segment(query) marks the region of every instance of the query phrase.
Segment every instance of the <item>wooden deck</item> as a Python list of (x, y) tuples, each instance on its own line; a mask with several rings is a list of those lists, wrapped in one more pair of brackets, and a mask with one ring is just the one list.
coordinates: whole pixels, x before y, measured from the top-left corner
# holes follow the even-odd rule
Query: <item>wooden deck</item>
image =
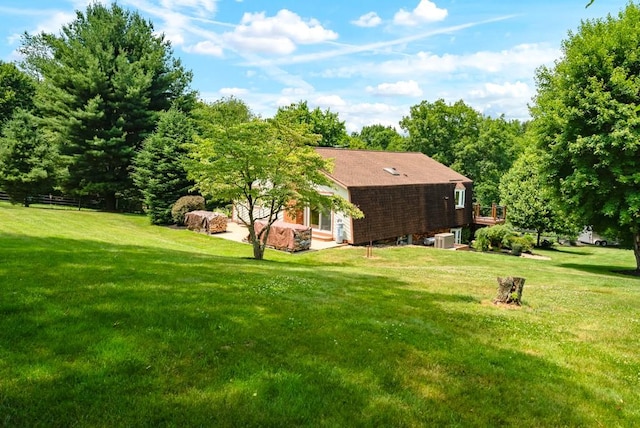
[(473, 211), (473, 223), (477, 225), (486, 226), (491, 226), (505, 223), (507, 211), (506, 206), (499, 206), (493, 203), (491, 207), (482, 207), (478, 204), (474, 204)]
[(473, 222), (474, 224), (486, 226), (491, 226), (499, 224), (504, 224), (506, 220), (504, 219), (489, 217), (485, 217), (479, 216), (481, 217), (474, 217)]

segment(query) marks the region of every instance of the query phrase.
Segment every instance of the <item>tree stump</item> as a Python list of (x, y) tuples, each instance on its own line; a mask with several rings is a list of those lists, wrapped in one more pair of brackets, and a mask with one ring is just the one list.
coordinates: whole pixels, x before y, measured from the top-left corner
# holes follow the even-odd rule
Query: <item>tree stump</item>
[(493, 301), (494, 304), (500, 303), (513, 304), (520, 306), (521, 304), (521, 298), (525, 282), (525, 278), (517, 277), (508, 277), (504, 278), (498, 277), (497, 280), (499, 286), (497, 296)]

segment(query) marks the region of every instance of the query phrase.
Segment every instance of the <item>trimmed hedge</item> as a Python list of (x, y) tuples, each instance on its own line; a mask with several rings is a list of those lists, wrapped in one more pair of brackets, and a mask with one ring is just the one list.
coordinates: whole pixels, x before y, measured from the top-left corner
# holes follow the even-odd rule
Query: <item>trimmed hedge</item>
[(180, 225), (184, 224), (185, 214), (191, 211), (200, 210), (205, 210), (205, 199), (201, 196), (183, 196), (176, 201), (172, 207), (171, 212), (172, 217), (175, 223)]

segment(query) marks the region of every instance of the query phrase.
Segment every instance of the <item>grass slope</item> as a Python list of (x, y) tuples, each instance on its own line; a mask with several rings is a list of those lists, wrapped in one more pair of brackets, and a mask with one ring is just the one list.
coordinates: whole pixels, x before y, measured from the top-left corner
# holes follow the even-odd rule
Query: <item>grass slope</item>
[[(16, 207), (0, 203), (0, 426), (364, 426), (632, 426), (640, 422), (638, 339), (640, 335), (640, 279), (611, 272), (634, 267), (632, 252), (607, 248), (580, 247), (544, 252), (549, 261), (417, 247), (375, 249), (373, 259), (365, 258), (365, 248), (336, 249), (292, 255), (267, 250), (265, 262), (250, 260), (250, 246), (186, 231), (150, 226), (145, 217), (91, 212)], [(497, 287), (495, 276), (526, 276), (523, 307), (515, 309), (491, 305)]]

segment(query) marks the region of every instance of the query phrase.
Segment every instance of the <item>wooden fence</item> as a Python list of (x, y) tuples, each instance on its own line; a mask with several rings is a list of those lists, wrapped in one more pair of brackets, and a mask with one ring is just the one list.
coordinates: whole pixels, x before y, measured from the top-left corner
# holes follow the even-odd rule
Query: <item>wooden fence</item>
[[(74, 207), (79, 209), (83, 208), (96, 209), (104, 208), (104, 204), (102, 200), (91, 196), (77, 198), (61, 195), (56, 195), (51, 194), (47, 195), (39, 195), (31, 197), (29, 199), (30, 204), (36, 204), (56, 206)], [(0, 191), (0, 201), (9, 201), (10, 199), (6, 192)]]

